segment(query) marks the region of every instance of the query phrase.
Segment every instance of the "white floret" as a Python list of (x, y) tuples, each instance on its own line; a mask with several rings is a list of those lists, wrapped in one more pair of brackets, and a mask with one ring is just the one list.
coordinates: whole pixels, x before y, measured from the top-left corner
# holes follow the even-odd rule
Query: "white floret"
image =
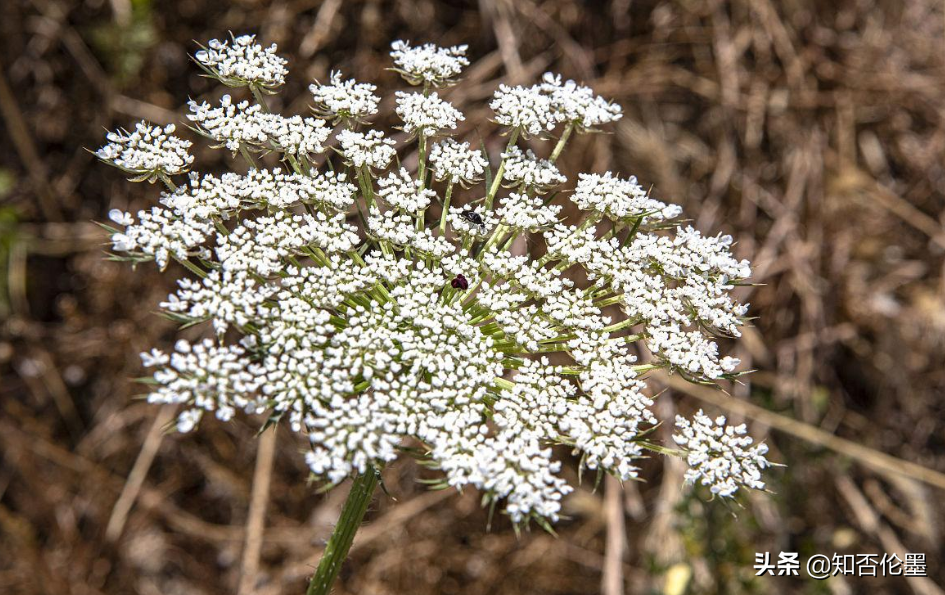
[(740, 486), (763, 491), (765, 485), (761, 478), (762, 470), (771, 465), (764, 455), (769, 451), (764, 443), (753, 446), (753, 440), (747, 433), (745, 423), (737, 426), (726, 425), (726, 417), (720, 416), (713, 420), (699, 410), (691, 421), (681, 416), (676, 416), (676, 426), (678, 433), (673, 436), (674, 441), (685, 451), (689, 468), (684, 477), (689, 484), (698, 481), (709, 487), (712, 493), (724, 497), (733, 497)]
[(260, 379), (250, 371), (250, 364), (244, 350), (238, 346), (220, 346), (210, 339), (192, 344), (185, 340), (178, 340), (173, 353), (169, 357), (158, 350), (141, 356), (147, 364), (160, 367), (153, 375), (157, 386), (147, 397), (150, 403), (182, 404), (185, 410), (178, 416), (177, 431), (186, 432), (192, 431), (205, 412), (211, 412), (222, 421), (230, 420), (237, 409), (252, 413), (258, 413), (264, 410), (264, 404), (256, 394)]
[(593, 129), (600, 125), (612, 123), (622, 118), (622, 110), (620, 106), (595, 95), (590, 88), (579, 85), (571, 80), (562, 83), (561, 76), (550, 73), (544, 73), (539, 89), (542, 93), (547, 95), (551, 100), (553, 108), (560, 116), (563, 121), (574, 123), (582, 130)]
[(242, 35), (226, 41), (211, 40), (206, 47), (194, 55), (195, 60), (216, 78), (226, 85), (234, 87), (254, 85), (260, 88), (273, 89), (283, 85), (287, 74), (286, 60), (276, 54), (277, 46), (273, 44), (267, 48), (256, 43), (254, 35)]
[(456, 109), (449, 103), (439, 98), (436, 92), (425, 95), (421, 93), (410, 93), (397, 91), (396, 96), (396, 113), (404, 122), (403, 130), (409, 134), (419, 133), (426, 135), (432, 135), (438, 132), (455, 129), (458, 121), (464, 121), (464, 115)]
[(540, 159), (529, 149), (524, 152), (517, 146), (512, 146), (508, 152), (501, 154), (505, 162), (504, 179), (514, 186), (523, 186), (527, 188), (542, 192), (550, 188), (566, 182), (567, 178), (561, 174), (552, 162), (548, 160)]
[(192, 143), (174, 136), (175, 126), (171, 123), (163, 128), (150, 125), (143, 121), (136, 124), (134, 132), (122, 130), (107, 133), (106, 137), (109, 142), (95, 152), (96, 156), (103, 161), (117, 167), (130, 174), (142, 176), (138, 179), (153, 179), (158, 175), (175, 175), (187, 172), (193, 162), (193, 157), (188, 153)]
[(551, 226), (558, 222), (558, 216), (562, 207), (558, 205), (546, 205), (539, 197), (516, 193), (512, 193), (507, 197), (503, 197), (500, 201), (499, 207), (496, 211), (497, 216), (501, 219), (503, 224), (511, 228), (532, 231), (537, 231)]
[(400, 73), (406, 81), (413, 85), (426, 84), (437, 86), (453, 83), (464, 67), (470, 65), (465, 55), (468, 46), (464, 45), (442, 48), (430, 43), (415, 47), (411, 47), (408, 41), (398, 40), (391, 44), (392, 50), (390, 54), (394, 61), (394, 70)]
[(377, 86), (366, 83), (359, 83), (353, 79), (343, 81), (341, 71), (331, 72), (329, 84), (312, 84), (309, 88), (315, 103), (314, 109), (317, 114), (327, 118), (336, 119), (349, 119), (355, 121), (361, 121), (376, 114), (380, 98), (374, 94)]
[(397, 172), (393, 172), (378, 180), (379, 189), (376, 194), (388, 204), (396, 209), (410, 213), (417, 213), (427, 208), (436, 197), (436, 193), (432, 190), (424, 188), (420, 180), (412, 178), (406, 168), (402, 168)]
[(495, 114), (495, 121), (503, 126), (518, 130), (527, 135), (538, 136), (553, 130), (556, 125), (560, 120), (560, 115), (554, 110), (551, 99), (535, 88), (518, 86), (514, 87), (502, 84), (495, 93), (490, 105)]
[(371, 130), (366, 133), (361, 133), (350, 130), (344, 130), (337, 135), (345, 159), (355, 167), (360, 168), (364, 166), (377, 169), (384, 169), (390, 162), (396, 153), (394, 148), (395, 142), (391, 139), (385, 138), (383, 133), (377, 130)]
[(461, 143), (449, 137), (432, 145), (429, 156), (430, 165), (436, 180), (447, 180), (467, 185), (479, 181), (489, 164), (479, 150), (472, 150), (467, 142)]

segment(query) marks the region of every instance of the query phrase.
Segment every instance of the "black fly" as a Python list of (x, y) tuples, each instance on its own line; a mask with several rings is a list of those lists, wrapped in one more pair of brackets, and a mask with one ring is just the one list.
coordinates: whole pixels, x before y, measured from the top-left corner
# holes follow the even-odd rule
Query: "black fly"
[(479, 226), (481, 230), (481, 233), (485, 234), (486, 228), (485, 223), (480, 215), (476, 212), (472, 210), (467, 209), (462, 211), (461, 217), (470, 223)]

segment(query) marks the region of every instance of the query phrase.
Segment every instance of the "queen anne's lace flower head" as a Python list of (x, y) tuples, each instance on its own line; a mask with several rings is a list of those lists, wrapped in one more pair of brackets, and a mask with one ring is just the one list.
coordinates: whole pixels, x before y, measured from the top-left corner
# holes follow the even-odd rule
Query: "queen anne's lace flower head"
[(434, 144), (431, 148), (429, 158), (431, 168), (437, 180), (443, 181), (458, 182), (464, 185), (468, 185), (480, 180), (488, 164), (480, 151), (471, 149), (468, 142), (461, 143), (451, 138), (447, 138)]
[(592, 90), (569, 80), (562, 84), (560, 75), (546, 72), (538, 89), (551, 99), (553, 108), (559, 115), (562, 120), (574, 124), (581, 130), (590, 130), (602, 125), (618, 121), (622, 116), (622, 110), (620, 106), (595, 95)]
[(344, 81), (341, 71), (336, 71), (331, 73), (329, 84), (314, 83), (309, 87), (315, 103), (314, 110), (317, 115), (334, 120), (350, 120), (356, 122), (360, 122), (376, 114), (380, 98), (374, 94), (377, 86), (366, 83), (359, 83), (352, 79)]
[[(187, 272), (161, 306), (171, 320), (203, 329), (207, 338), (141, 354), (145, 364), (156, 369), (150, 401), (182, 405), (177, 428), (189, 432), (208, 411), (224, 422), (240, 411), (263, 413), (301, 435), (309, 447), (305, 458), (314, 475), (333, 483), (394, 461), (406, 441), (423, 443), (428, 464), (443, 471), (443, 486), (479, 488), (516, 523), (559, 518), (562, 499), (571, 491), (552, 446), (573, 448), (583, 468), (607, 472), (625, 480), (637, 477), (645, 449), (662, 450), (645, 436), (657, 422), (643, 370), (659, 368), (702, 382), (734, 376), (738, 360), (722, 353), (714, 336), (738, 337), (748, 308), (733, 298), (732, 288), (751, 274), (749, 262), (733, 258), (731, 236), (707, 236), (676, 223), (680, 208), (651, 198), (634, 177), (579, 173), (573, 192), (554, 164), (570, 134), (617, 120), (621, 110), (582, 87), (550, 75), (533, 87), (500, 87), (490, 105), (509, 142), (492, 169), (485, 153), (451, 137), (428, 143), (431, 136), (455, 129), (464, 116), (429, 88), (453, 82), (467, 63), (464, 47), (444, 49), (396, 42), (392, 48), (396, 69), (411, 83), (424, 85), (424, 93), (398, 93), (396, 109), (404, 124), (407, 147), (363, 122), (378, 111), (374, 85), (345, 81), (336, 71), (327, 85), (312, 85), (316, 118), (270, 114), (261, 92), (240, 103), (225, 95), (218, 105), (191, 103), (190, 120), (198, 132), (247, 161), (246, 173), (198, 174), (172, 181), (190, 168), (189, 144), (142, 123), (133, 133), (111, 133), (98, 157), (138, 177), (166, 183), (159, 205), (133, 215), (115, 208), (110, 214), (112, 248), (133, 263), (154, 260), (162, 270), (176, 260)], [(717, 494), (730, 497), (738, 487), (761, 488), (764, 446), (752, 447), (743, 427), (725, 428), (699, 414), (693, 422), (681, 421), (676, 439), (690, 461), (689, 481), (702, 480)], [(281, 84), (281, 60), (246, 37), (214, 43), (196, 58), (222, 80), (250, 85), (256, 91)], [(522, 136), (543, 137), (560, 123), (567, 127), (547, 161), (515, 144)], [(258, 170), (252, 154), (276, 152), (282, 167)], [(338, 147), (326, 152), (333, 133)]]
[(401, 168), (398, 172), (390, 174), (386, 177), (378, 180), (379, 189), (377, 195), (385, 200), (387, 204), (396, 209), (412, 213), (417, 213), (427, 208), (437, 194), (432, 190), (424, 188), (421, 180), (415, 180), (405, 168)]
[(542, 135), (552, 131), (561, 119), (561, 115), (554, 109), (551, 99), (536, 88), (519, 86), (513, 87), (502, 84), (496, 92), (490, 106), (495, 114), (495, 121), (499, 124), (532, 136)]
[(764, 455), (769, 451), (764, 443), (753, 446), (753, 440), (747, 433), (745, 423), (737, 426), (726, 425), (726, 418), (722, 416), (712, 419), (699, 410), (691, 421), (681, 416), (676, 416), (676, 426), (678, 433), (673, 436), (674, 441), (685, 451), (689, 469), (685, 476), (687, 482), (692, 483), (699, 481), (705, 486), (709, 486), (712, 493), (724, 497), (732, 497), (740, 486), (761, 490), (766, 486), (761, 479), (762, 470), (771, 465)]
[(377, 169), (384, 169), (390, 162), (396, 153), (393, 140), (385, 138), (383, 133), (377, 130), (371, 130), (366, 133), (362, 133), (344, 129), (337, 137), (343, 154), (346, 160), (357, 168), (365, 166)]
[(187, 116), (197, 127), (197, 131), (234, 152), (244, 148), (255, 150), (274, 150), (290, 155), (312, 155), (325, 151), (323, 144), (331, 133), (323, 120), (298, 116), (287, 117), (264, 112), (258, 104), (251, 105), (247, 100), (234, 105), (229, 95), (223, 95), (220, 106), (215, 108), (206, 102), (199, 104), (192, 100), (189, 104), (190, 112)]
[(270, 91), (282, 86), (287, 75), (286, 60), (276, 54), (276, 45), (265, 48), (255, 42), (255, 35), (242, 35), (227, 41), (211, 40), (206, 47), (195, 54), (193, 59), (212, 76), (229, 87), (254, 86), (258, 89)]
[(517, 146), (513, 146), (509, 152), (501, 154), (505, 164), (504, 179), (516, 187), (520, 186), (541, 192), (545, 191), (550, 188), (566, 182), (566, 177), (562, 175), (551, 161), (538, 158), (530, 149), (523, 152)]
[(454, 83), (464, 67), (470, 63), (465, 56), (468, 45), (463, 45), (446, 48), (441, 48), (431, 44), (413, 47), (406, 41), (399, 40), (392, 43), (392, 50), (390, 54), (394, 61), (394, 70), (402, 75), (405, 80), (413, 85), (426, 85), (441, 86)]
[(458, 121), (464, 120), (464, 116), (449, 103), (440, 99), (435, 92), (429, 94), (396, 92), (397, 103), (396, 112), (404, 122), (404, 131), (411, 134), (416, 133), (431, 135), (441, 131), (455, 129)]
[(188, 153), (192, 143), (174, 136), (175, 127), (172, 123), (163, 128), (152, 126), (145, 122), (139, 122), (132, 132), (121, 130), (108, 133), (106, 137), (109, 142), (94, 153), (98, 158), (132, 175), (135, 181), (148, 180), (153, 182), (161, 176), (172, 176), (186, 172), (193, 162), (193, 157)]

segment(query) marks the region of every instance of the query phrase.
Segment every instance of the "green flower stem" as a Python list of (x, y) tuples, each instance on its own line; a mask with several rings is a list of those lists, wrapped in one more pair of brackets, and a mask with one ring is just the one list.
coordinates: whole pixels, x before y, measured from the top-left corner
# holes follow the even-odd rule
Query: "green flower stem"
[(478, 255), (477, 260), (481, 260), (482, 256), (490, 250), (493, 246), (497, 245), (500, 241), (510, 229), (510, 228), (505, 225), (500, 223), (495, 229), (492, 234), (480, 250)]
[(605, 298), (594, 302), (594, 305), (600, 308), (619, 303), (621, 302), (624, 296), (621, 294)]
[(621, 247), (624, 247), (631, 243), (643, 219), (643, 216), (639, 216), (634, 222), (628, 234), (621, 244)]
[(495, 386), (501, 390), (511, 390), (515, 388), (515, 382), (511, 381), (501, 378), (495, 378), (494, 382)]
[(207, 278), (207, 272), (206, 272), (188, 259), (184, 259), (174, 256), (173, 258), (180, 264), (201, 278)]
[(369, 467), (366, 471), (355, 478), (342, 510), (341, 515), (327, 544), (317, 569), (306, 591), (306, 595), (328, 595), (338, 575), (350, 549), (356, 533), (371, 501), (378, 482), (378, 476), (373, 467)]
[(293, 154), (289, 153), (285, 153), (286, 158), (294, 172), (301, 175), (303, 172), (302, 168), (299, 162)]
[(357, 178), (363, 195), (367, 202), (369, 214), (370, 214), (370, 207), (374, 206), (375, 202), (374, 197), (373, 186), (371, 182), (371, 177), (367, 166), (361, 166), (363, 167), (357, 170)]
[(249, 87), (253, 95), (257, 102), (265, 113), (269, 113), (269, 109), (264, 97), (262, 93), (258, 87), (254, 84), (250, 84)]
[(451, 197), (453, 186), (453, 181), (451, 177), (446, 190), (439, 226), (441, 236), (446, 236), (446, 224), (448, 211), (450, 204)]
[(258, 169), (255, 161), (247, 149), (241, 144), (239, 151), (241, 155), (247, 162), (252, 169)]
[(634, 326), (638, 322), (632, 318), (628, 318), (622, 321), (608, 326), (603, 329), (605, 332), (612, 333)]
[(161, 172), (158, 175), (159, 178), (172, 193), (174, 193), (178, 190), (177, 186), (166, 173)]
[[(503, 158), (500, 163), (499, 168), (496, 173), (491, 186), (486, 197), (486, 208), (491, 210), (493, 205), (494, 198), (497, 193), (503, 177), (505, 168), (505, 159)], [(508, 153), (515, 144), (519, 134), (519, 129), (516, 128), (511, 131), (510, 135), (509, 142), (504, 153)]]
[(574, 124), (572, 123), (568, 123), (564, 130), (549, 159), (553, 164), (558, 159), (564, 148), (573, 130)]
[(422, 188), (426, 188), (426, 162), (427, 138), (422, 129), (419, 134), (419, 156), (417, 177), (420, 182)]

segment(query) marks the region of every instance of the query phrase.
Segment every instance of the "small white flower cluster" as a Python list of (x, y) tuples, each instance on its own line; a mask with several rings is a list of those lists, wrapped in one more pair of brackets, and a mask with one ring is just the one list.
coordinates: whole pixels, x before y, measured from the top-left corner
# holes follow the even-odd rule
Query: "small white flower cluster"
[(594, 130), (598, 126), (615, 122), (622, 117), (621, 107), (595, 94), (590, 88), (582, 86), (570, 80), (563, 83), (560, 75), (546, 72), (540, 84), (529, 87), (500, 85), (490, 106), (496, 114), (495, 122), (528, 135), (543, 135), (554, 129), (558, 123), (567, 123), (580, 132)]
[(376, 130), (371, 130), (365, 133), (361, 133), (347, 129), (338, 133), (337, 138), (341, 147), (341, 151), (347, 161), (358, 169), (365, 167), (376, 169), (383, 169), (388, 165), (396, 154), (394, 147), (395, 141), (385, 138), (383, 132)]
[(627, 180), (618, 179), (610, 171), (602, 175), (596, 174), (579, 174), (579, 181), (571, 198), (579, 208), (586, 210), (595, 210), (615, 220), (624, 220), (640, 217), (658, 219), (672, 219), (678, 217), (682, 211), (678, 205), (669, 205), (648, 197), (649, 193), (640, 186), (633, 175)]
[(408, 42), (399, 40), (392, 43), (391, 55), (395, 66), (394, 70), (402, 75), (406, 81), (413, 85), (426, 85), (441, 86), (453, 83), (462, 71), (469, 63), (465, 55), (467, 49), (466, 45), (443, 48), (438, 47), (433, 44), (427, 44), (417, 47), (411, 47)]
[(509, 86), (501, 83), (489, 107), (495, 112), (495, 119), (496, 123), (532, 136), (543, 135), (554, 129), (559, 122), (559, 115), (554, 109), (550, 98), (542, 93), (538, 87)]
[(434, 144), (431, 148), (429, 156), (432, 171), (437, 180), (442, 181), (458, 182), (463, 185), (469, 185), (480, 180), (488, 165), (480, 150), (471, 150), (468, 142), (459, 143), (450, 137)]
[(401, 168), (398, 172), (392, 172), (387, 176), (378, 180), (379, 189), (377, 195), (393, 208), (410, 213), (417, 213), (426, 209), (436, 197), (436, 192), (430, 189), (425, 189), (421, 181), (413, 178), (405, 168)]
[(550, 188), (567, 182), (567, 178), (561, 174), (550, 160), (539, 159), (530, 148), (524, 152), (517, 146), (513, 146), (508, 152), (501, 154), (506, 164), (504, 175), (504, 179), (514, 186), (521, 186), (541, 192), (545, 192)]
[(109, 142), (94, 153), (99, 159), (135, 176), (134, 181), (148, 180), (153, 181), (162, 175), (171, 176), (186, 172), (193, 162), (193, 157), (188, 153), (192, 143), (174, 136), (175, 127), (172, 123), (163, 128), (149, 125), (145, 122), (139, 122), (132, 133), (123, 130), (108, 133), (106, 137)]
[(212, 222), (192, 217), (180, 217), (172, 211), (158, 207), (152, 207), (151, 211), (139, 210), (137, 224), (131, 214), (114, 209), (108, 214), (115, 223), (127, 226), (126, 231), (113, 233), (111, 237), (113, 248), (117, 251), (153, 258), (161, 270), (166, 268), (171, 257), (186, 261), (190, 256), (201, 257), (208, 255), (208, 251), (203, 245), (207, 238), (212, 236), (215, 230)]
[(575, 123), (582, 130), (592, 130), (598, 126), (614, 122), (622, 118), (622, 110), (620, 106), (594, 94), (591, 89), (579, 85), (570, 79), (562, 84), (560, 75), (545, 72), (540, 87), (541, 92), (549, 96), (555, 110), (563, 121)]
[(681, 416), (676, 416), (676, 427), (679, 433), (673, 436), (674, 441), (685, 451), (689, 467), (684, 478), (689, 484), (698, 481), (710, 488), (711, 493), (724, 497), (732, 497), (741, 485), (762, 491), (766, 484), (761, 480), (762, 470), (771, 464), (764, 456), (769, 448), (763, 443), (753, 446), (753, 440), (747, 433), (745, 423), (737, 426), (726, 425), (726, 418), (722, 416), (712, 419), (699, 410), (691, 421)]
[(247, 100), (234, 105), (229, 95), (223, 95), (220, 106), (216, 108), (205, 102), (200, 104), (190, 100), (189, 106), (191, 113), (186, 116), (197, 125), (198, 131), (234, 152), (244, 148), (259, 150), (271, 149), (291, 155), (308, 155), (320, 153), (325, 150), (323, 145), (330, 135), (330, 131), (321, 119), (293, 116), (287, 118), (277, 114), (265, 113), (258, 104), (252, 106)]
[(455, 129), (458, 121), (464, 120), (464, 116), (449, 103), (439, 98), (436, 92), (430, 93), (431, 94), (396, 92), (396, 113), (404, 122), (404, 131), (410, 134), (419, 133), (430, 135), (446, 130)]
[(145, 366), (159, 368), (154, 374), (154, 379), (158, 386), (147, 398), (150, 403), (183, 404), (186, 408), (178, 418), (177, 427), (180, 432), (189, 432), (196, 426), (205, 411), (214, 413), (218, 419), (225, 421), (230, 420), (237, 409), (252, 413), (264, 411), (264, 404), (255, 395), (259, 385), (259, 379), (252, 371), (244, 349), (239, 345), (219, 346), (211, 339), (192, 344), (185, 340), (179, 340), (170, 356), (157, 349), (141, 355)]
[(263, 89), (274, 89), (282, 85), (288, 72), (286, 68), (286, 60), (276, 54), (276, 45), (265, 48), (255, 42), (255, 35), (243, 35), (234, 38), (230, 41), (211, 40), (206, 47), (194, 55), (195, 60), (210, 74), (228, 86), (235, 87), (253, 85)]
[(184, 213), (202, 220), (209, 220), (217, 216), (227, 219), (241, 209), (268, 208), (288, 208), (304, 203), (336, 211), (344, 211), (353, 204), (357, 187), (347, 182), (344, 173), (318, 173), (311, 175), (288, 173), (279, 170), (251, 169), (246, 175), (227, 173), (219, 177), (209, 174), (202, 177), (192, 176), (188, 186), (182, 186), (173, 192), (162, 194), (161, 203), (178, 213)]
[[(284, 79), (283, 63), (248, 37), (214, 43), (197, 58), (219, 81), (248, 85), (256, 102), (224, 99), (218, 107), (192, 102), (190, 118), (200, 133), (247, 161), (247, 173), (191, 174), (179, 187), (170, 178), (190, 168), (189, 144), (141, 123), (136, 134), (114, 133), (98, 154), (104, 161), (168, 186), (157, 206), (136, 215), (113, 210), (112, 246), (134, 262), (153, 259), (163, 270), (174, 259), (188, 270), (161, 308), (184, 325), (206, 325), (208, 338), (193, 344), (181, 341), (170, 356), (156, 350), (142, 355), (146, 364), (157, 368), (151, 401), (184, 405), (177, 427), (190, 431), (207, 411), (226, 421), (239, 409), (280, 419), (309, 443), (306, 461), (314, 474), (333, 483), (395, 460), (407, 440), (423, 443), (427, 462), (443, 471), (445, 486), (480, 488), (517, 523), (559, 517), (562, 498), (571, 491), (551, 448), (560, 444), (574, 449), (584, 467), (632, 480), (646, 449), (660, 450), (645, 437), (656, 421), (642, 371), (658, 367), (700, 382), (733, 377), (738, 361), (721, 353), (715, 335), (737, 337), (748, 307), (732, 298), (732, 289), (751, 274), (749, 263), (732, 257), (730, 236), (706, 236), (675, 221), (681, 209), (654, 199), (634, 179), (610, 174), (579, 174), (575, 191), (551, 192), (568, 182), (554, 164), (570, 136), (619, 119), (621, 109), (577, 84), (549, 74), (535, 87), (499, 87), (490, 103), (509, 143), (492, 170), (486, 154), (446, 135), (465, 117), (430, 89), (455, 82), (467, 62), (464, 49), (394, 43), (395, 70), (423, 92), (398, 92), (396, 108), (413, 149), (419, 157), (416, 169), (399, 166), (397, 142), (364, 122), (379, 109), (374, 86), (332, 75), (328, 85), (312, 84), (315, 118), (285, 117), (267, 111), (264, 93)], [(692, 469), (688, 477), (710, 483), (714, 492), (730, 497), (738, 486), (759, 488), (764, 449), (751, 447), (742, 427), (722, 430), (697, 416), (695, 424), (679, 426)], [(518, 137), (550, 135), (560, 128), (559, 141), (547, 158), (517, 146)], [(256, 169), (252, 153), (273, 152), (282, 158), (282, 169)], [(333, 133), (339, 146), (316, 168), (308, 157), (322, 151)], [(573, 225), (560, 222), (567, 196), (581, 216)], [(543, 257), (511, 253), (519, 238)], [(479, 187), (452, 195), (456, 185)]]
[(354, 122), (360, 122), (376, 114), (380, 98), (374, 94), (377, 86), (366, 83), (359, 83), (353, 79), (343, 81), (341, 71), (336, 71), (331, 73), (329, 84), (312, 84), (309, 88), (315, 103), (314, 109), (315, 113), (322, 117), (334, 120), (350, 120)]
[(511, 228), (529, 231), (538, 231), (549, 227), (558, 222), (558, 215), (562, 209), (562, 205), (546, 205), (542, 199), (538, 197), (513, 192), (506, 197), (500, 200), (500, 206), (496, 211), (497, 216), (501, 219), (503, 224)]

